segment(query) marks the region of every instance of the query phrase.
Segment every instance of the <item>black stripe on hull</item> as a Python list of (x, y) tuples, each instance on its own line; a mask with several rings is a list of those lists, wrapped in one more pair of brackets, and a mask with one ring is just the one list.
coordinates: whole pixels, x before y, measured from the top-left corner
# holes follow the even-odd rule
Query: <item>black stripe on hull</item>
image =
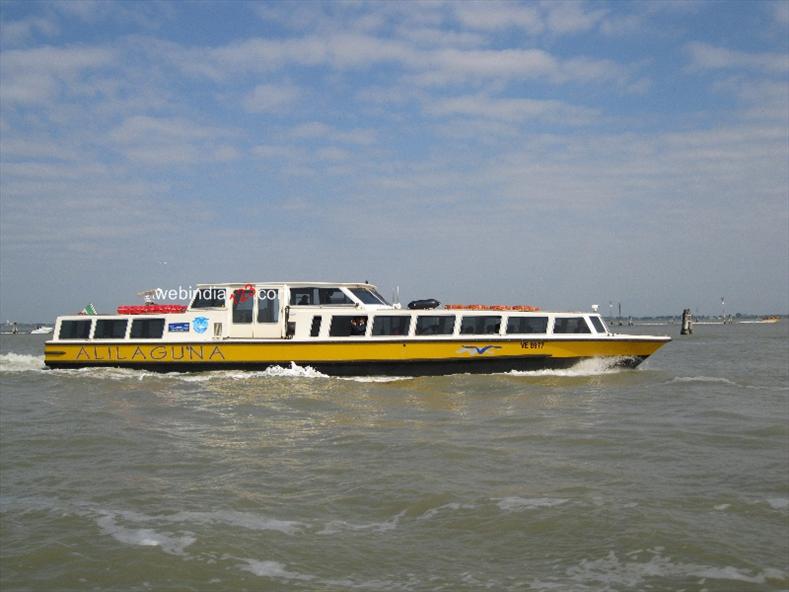
[[(296, 363), (301, 367), (310, 367), (317, 371), (332, 376), (431, 376), (469, 373), (474, 374), (487, 374), (514, 371), (530, 371), (550, 369), (565, 369), (592, 358), (555, 358), (547, 356), (530, 356), (528, 357), (511, 357), (441, 360), (371, 361), (320, 362), (300, 361)], [(74, 363), (47, 361), (46, 365), (52, 369), (96, 367), (113, 367), (146, 370), (156, 372), (183, 372), (229, 370), (264, 370), (270, 367), (287, 367), (291, 362), (280, 362), (268, 363), (260, 362), (240, 363), (208, 362), (180, 363), (176, 362), (156, 363), (137, 362), (133, 363)], [(634, 368), (646, 358), (641, 356), (623, 358), (616, 358), (615, 366)]]

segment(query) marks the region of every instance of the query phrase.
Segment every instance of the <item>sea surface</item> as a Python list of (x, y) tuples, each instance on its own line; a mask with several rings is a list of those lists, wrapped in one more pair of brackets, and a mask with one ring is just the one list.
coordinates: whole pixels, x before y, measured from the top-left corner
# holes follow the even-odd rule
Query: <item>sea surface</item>
[(253, 372), (158, 375), (142, 371), (108, 369), (48, 371), (42, 366), (44, 336), (2, 336), (0, 351), (0, 589), (4, 591), (342, 591), (742, 591), (789, 590), (789, 322), (772, 325), (697, 326), (694, 336), (679, 337), (677, 326), (628, 328), (630, 332), (669, 334), (676, 338), (637, 370), (614, 370), (594, 361), (566, 371), (396, 379), (336, 379), (299, 367)]

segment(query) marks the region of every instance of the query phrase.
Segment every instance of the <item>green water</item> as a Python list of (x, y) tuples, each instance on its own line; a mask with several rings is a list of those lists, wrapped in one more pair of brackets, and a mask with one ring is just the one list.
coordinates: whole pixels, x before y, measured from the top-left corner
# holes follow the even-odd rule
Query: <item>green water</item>
[[(610, 370), (595, 362), (569, 371), (511, 375), (434, 377), (383, 381), (328, 378), (300, 368), (261, 373), (228, 372), (165, 376), (115, 369), (44, 371), (40, 354), (45, 336), (3, 336), (0, 358), (0, 591), (19, 590), (251, 590), (447, 590), (642, 590), (737, 591), (789, 589), (789, 322), (775, 325), (699, 326), (693, 337), (677, 337), (638, 370)], [(648, 327), (643, 331), (676, 333), (677, 327)]]

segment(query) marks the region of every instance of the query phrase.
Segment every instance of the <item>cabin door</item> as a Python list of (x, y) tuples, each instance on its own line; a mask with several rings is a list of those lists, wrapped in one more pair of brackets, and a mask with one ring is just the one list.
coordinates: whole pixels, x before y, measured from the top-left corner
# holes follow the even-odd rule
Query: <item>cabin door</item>
[(253, 327), (254, 338), (279, 338), (283, 337), (284, 317), (283, 309), (284, 303), (284, 297), (282, 288), (270, 288), (262, 287), (257, 290), (256, 297), (256, 315)]
[(241, 338), (249, 338), (253, 337), (253, 318), (255, 306), (255, 290), (251, 289), (235, 289), (230, 296), (232, 308), (231, 319), (229, 333), (230, 337)]

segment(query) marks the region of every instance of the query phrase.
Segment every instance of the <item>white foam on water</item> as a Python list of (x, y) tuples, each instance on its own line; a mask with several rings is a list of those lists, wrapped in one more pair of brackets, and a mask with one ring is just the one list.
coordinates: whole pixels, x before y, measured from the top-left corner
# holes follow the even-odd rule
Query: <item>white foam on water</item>
[(316, 370), (309, 366), (300, 366), (294, 362), (291, 362), (290, 367), (273, 366), (268, 368), (261, 373), (265, 376), (278, 377), (313, 378), (328, 378), (328, 376)]
[(727, 384), (735, 386), (741, 386), (736, 383), (728, 379), (721, 377), (699, 376), (691, 376), (689, 377), (675, 377), (667, 384), (676, 383), (692, 383), (696, 382), (705, 383), (716, 383)]
[(225, 380), (241, 381), (264, 378), (330, 378), (309, 366), (300, 366), (292, 362), (289, 367), (277, 366), (272, 366), (262, 370), (219, 370), (199, 372), (198, 373), (186, 372), (155, 373), (136, 370), (122, 370), (126, 372), (146, 373), (144, 375), (162, 379), (178, 380), (184, 382), (199, 383), (220, 380)]
[(585, 559), (576, 566), (569, 568), (566, 573), (574, 583), (584, 585), (584, 589), (629, 589), (640, 589), (652, 578), (687, 578), (698, 577), (700, 586), (707, 579), (722, 580), (762, 584), (769, 579), (784, 579), (786, 575), (783, 571), (770, 567), (759, 573), (752, 573), (729, 566), (709, 566), (676, 562), (662, 555), (662, 549), (657, 548), (644, 551), (652, 555), (646, 560), (638, 561), (637, 557), (642, 552), (626, 554), (627, 560), (622, 560), (612, 551), (605, 557), (593, 560)]
[(771, 386), (749, 385), (745, 385), (744, 388), (754, 390), (782, 391), (789, 391), (789, 386), (785, 386), (777, 385)]
[(241, 527), (249, 530), (262, 531), (275, 531), (290, 535), (298, 534), (305, 526), (302, 522), (279, 520), (251, 513), (226, 510), (228, 511), (204, 512), (183, 511), (168, 517), (159, 519), (174, 522), (182, 522), (202, 524), (222, 524)]
[(714, 509), (718, 511), (723, 511), (727, 509), (732, 505), (730, 504), (720, 504), (714, 506)]
[(142, 381), (147, 378), (155, 378), (157, 374), (149, 371), (125, 368), (107, 367), (82, 367), (84, 368), (66, 369), (54, 369), (49, 371), (59, 375), (86, 376), (92, 378), (105, 380), (118, 381), (135, 380)]
[(311, 582), (313, 586), (318, 586), (322, 589), (339, 590), (357, 589), (362, 590), (385, 590), (391, 592), (397, 590), (413, 590), (416, 585), (413, 575), (409, 574), (405, 581), (379, 580), (371, 580), (355, 581), (349, 578), (341, 579), (323, 579), (316, 576), (289, 570), (285, 564), (277, 561), (267, 560), (260, 560), (245, 558), (239, 560), (245, 562), (237, 567), (242, 570), (249, 572), (260, 577), (281, 580)]
[(350, 381), (364, 383), (383, 383), (408, 380), (413, 380), (415, 377), (405, 376), (347, 376), (343, 377), (332, 377), (338, 380)]
[(513, 370), (506, 373), (507, 375), (533, 377), (583, 377), (596, 376), (620, 373), (629, 370), (620, 365), (625, 358), (590, 358), (581, 361), (569, 368), (563, 369), (551, 369), (528, 371)]
[(285, 565), (276, 561), (264, 561), (252, 559), (241, 559), (247, 564), (239, 566), (242, 570), (250, 572), (257, 576), (278, 579), (310, 581), (315, 579), (315, 576), (295, 572), (287, 570)]
[(477, 506), (470, 504), (463, 504), (455, 502), (451, 502), (435, 508), (429, 509), (417, 518), (419, 520), (428, 520), (445, 511), (455, 511), (465, 509), (476, 509)]
[(231, 380), (238, 381), (255, 379), (276, 378), (324, 379), (339, 380), (366, 383), (383, 383), (413, 379), (413, 377), (403, 376), (347, 376), (339, 377), (327, 375), (309, 366), (301, 366), (292, 361), (289, 366), (272, 366), (262, 370), (219, 370), (196, 373), (172, 373), (160, 374), (156, 376), (174, 379), (185, 382), (201, 383), (217, 380)]
[(560, 498), (524, 498), (516, 496), (501, 498), (492, 498), (498, 502), (498, 507), (504, 511), (517, 511), (530, 510), (553, 507), (565, 504), (571, 500)]
[(207, 382), (215, 380), (232, 380), (237, 381), (266, 378), (328, 378), (330, 377), (308, 366), (303, 367), (291, 362), (290, 367), (276, 366), (269, 367), (264, 370), (219, 370), (196, 373), (166, 373), (158, 376), (179, 380), (185, 382)]
[(713, 567), (705, 568), (699, 571), (694, 571), (689, 575), (710, 579), (738, 581), (758, 584), (762, 584), (766, 582), (766, 576), (763, 574), (758, 574), (754, 576), (750, 576), (743, 573), (731, 566), (727, 566), (722, 568)]
[(179, 536), (161, 533), (149, 528), (135, 529), (122, 526), (117, 523), (115, 514), (108, 512), (102, 512), (100, 517), (95, 521), (104, 534), (111, 536), (118, 541), (129, 545), (159, 547), (166, 553), (176, 555), (185, 555), (185, 549), (197, 540), (190, 532)]
[(316, 534), (323, 535), (330, 535), (339, 533), (345, 531), (359, 531), (384, 532), (394, 530), (398, 525), (401, 518), (405, 516), (406, 511), (404, 510), (399, 513), (388, 520), (383, 522), (379, 522), (363, 524), (355, 524), (345, 521), (337, 520), (331, 521), (320, 531)]
[[(200, 383), (218, 380), (231, 380), (238, 381), (265, 378), (292, 378), (329, 379), (365, 383), (383, 383), (412, 380), (416, 377), (410, 376), (355, 376), (333, 377), (316, 370), (310, 366), (301, 366), (292, 361), (289, 366), (272, 366), (262, 370), (219, 370), (195, 373), (189, 372), (178, 372), (162, 373), (138, 369), (107, 367), (64, 368), (48, 370), (44, 363), (44, 357), (12, 353), (0, 354), (0, 372), (51, 372), (56, 375), (72, 375), (117, 381), (135, 379), (141, 381), (147, 379), (175, 380), (193, 383)], [(539, 377), (581, 377), (611, 374), (624, 371), (617, 365), (619, 358), (594, 358), (582, 361), (568, 369), (526, 371), (513, 370), (504, 374), (516, 376)]]
[(766, 500), (768, 505), (773, 509), (780, 510), (789, 508), (789, 499), (783, 498), (770, 498)]
[(0, 355), (0, 373), (31, 372), (40, 372), (46, 369), (43, 356), (35, 356), (10, 352), (5, 354)]

